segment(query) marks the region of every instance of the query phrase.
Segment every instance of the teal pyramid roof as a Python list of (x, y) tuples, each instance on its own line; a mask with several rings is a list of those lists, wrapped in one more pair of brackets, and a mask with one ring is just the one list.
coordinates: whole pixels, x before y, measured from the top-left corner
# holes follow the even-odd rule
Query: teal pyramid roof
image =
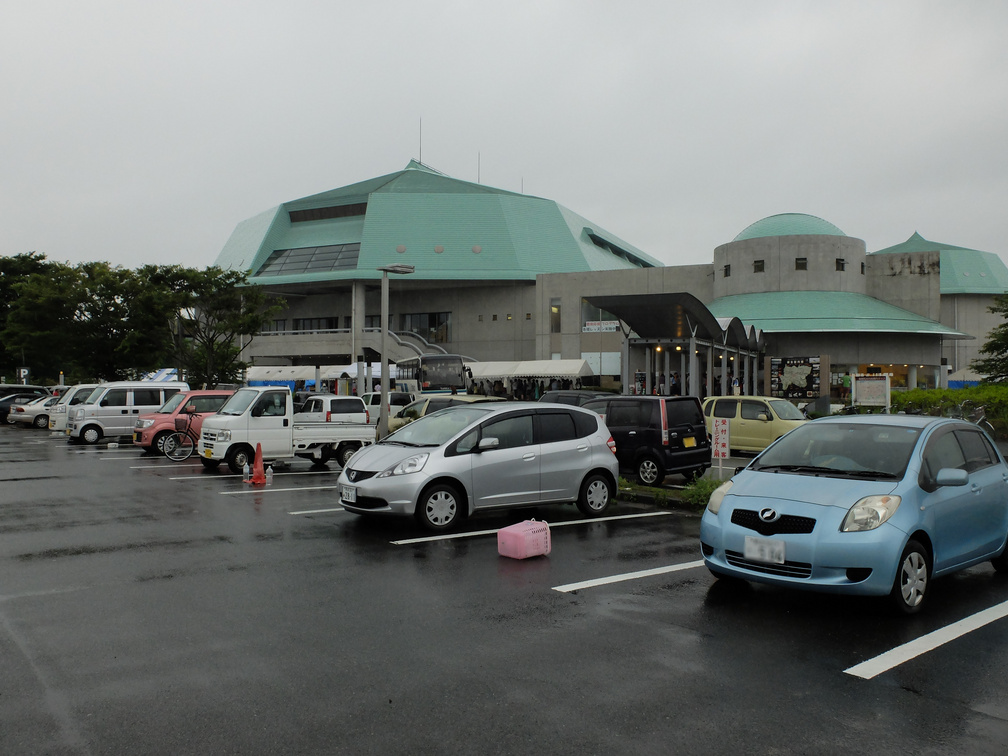
[(902, 243), (876, 251), (874, 255), (907, 253), (940, 252), (940, 294), (981, 294), (996, 295), (1008, 292), (1008, 268), (1000, 257), (996, 254), (928, 240), (915, 231), (911, 237)]

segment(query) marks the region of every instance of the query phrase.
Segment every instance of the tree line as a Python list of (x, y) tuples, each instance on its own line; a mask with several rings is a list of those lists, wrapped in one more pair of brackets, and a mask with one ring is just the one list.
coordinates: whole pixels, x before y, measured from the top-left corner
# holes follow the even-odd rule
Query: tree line
[(286, 307), (285, 301), (268, 296), (261, 287), (247, 284), (247, 273), (212, 267), (203, 270), (174, 265), (160, 266), (148, 265), (132, 270), (102, 262), (87, 262), (74, 265), (48, 261), (43, 254), (32, 252), (0, 258), (0, 376), (13, 383), (17, 367), (29, 367), (33, 383), (57, 384), (62, 371), (65, 383), (134, 379), (166, 367), (182, 367), (186, 379), (194, 387), (238, 382), (244, 366), (240, 351), (265, 324)]

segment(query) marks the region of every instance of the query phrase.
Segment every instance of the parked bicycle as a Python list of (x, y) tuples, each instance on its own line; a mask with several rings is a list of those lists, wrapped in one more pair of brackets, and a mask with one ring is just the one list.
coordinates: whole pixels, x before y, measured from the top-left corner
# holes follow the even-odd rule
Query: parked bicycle
[(198, 413), (186, 413), (175, 416), (175, 432), (166, 437), (163, 444), (164, 455), (175, 462), (187, 460), (195, 451), (199, 440), (192, 428), (194, 418), (198, 416)]
[(946, 410), (945, 415), (952, 418), (961, 419), (974, 424), (985, 430), (992, 439), (996, 438), (996, 433), (994, 427), (987, 419), (984, 405), (974, 405), (972, 401), (966, 400)]

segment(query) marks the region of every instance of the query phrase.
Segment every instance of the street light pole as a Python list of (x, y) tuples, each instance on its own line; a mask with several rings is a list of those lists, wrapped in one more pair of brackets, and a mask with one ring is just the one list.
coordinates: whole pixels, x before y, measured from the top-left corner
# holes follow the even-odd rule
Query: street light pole
[(381, 395), (380, 411), (377, 432), (380, 439), (388, 435), (389, 399), (389, 371), (388, 348), (389, 312), (389, 273), (404, 275), (413, 273), (416, 266), (403, 264), (393, 264), (376, 269), (382, 272), (381, 299), (381, 373), (380, 387)]

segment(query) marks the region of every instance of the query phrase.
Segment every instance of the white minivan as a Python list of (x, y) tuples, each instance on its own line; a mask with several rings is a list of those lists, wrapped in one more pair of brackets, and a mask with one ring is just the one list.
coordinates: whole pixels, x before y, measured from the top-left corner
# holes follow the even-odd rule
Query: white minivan
[(60, 395), (57, 403), (50, 412), (48, 426), (50, 431), (65, 432), (68, 426), (68, 414), (78, 405), (84, 402), (99, 384), (75, 384), (65, 389)]
[(188, 391), (188, 383), (177, 381), (120, 381), (100, 384), (83, 403), (71, 409), (66, 432), (71, 442), (82, 442), (93, 445), (105, 437), (131, 436), (137, 419), (140, 414), (152, 413), (159, 409), (169, 397), (181, 391)]

